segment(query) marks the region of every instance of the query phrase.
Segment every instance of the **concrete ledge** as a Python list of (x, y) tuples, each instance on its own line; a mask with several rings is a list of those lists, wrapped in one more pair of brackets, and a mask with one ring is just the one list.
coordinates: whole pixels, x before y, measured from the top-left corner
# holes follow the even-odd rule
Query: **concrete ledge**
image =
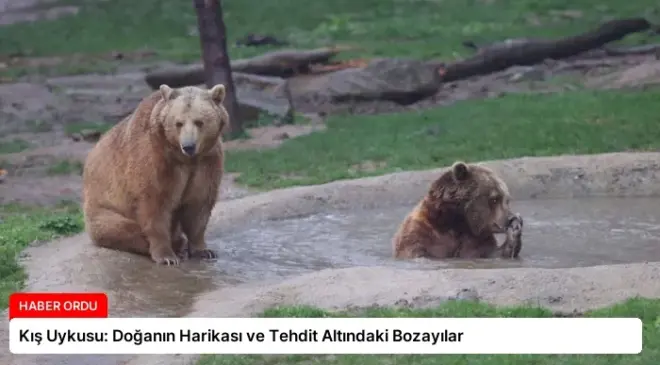
[[(482, 162), (499, 173), (507, 183), (515, 200), (569, 198), (596, 196), (660, 196), (660, 153), (613, 153), (594, 155), (541, 157)], [(329, 209), (365, 209), (414, 204), (422, 197), (434, 179), (448, 167), (431, 170), (404, 172), (359, 179), (338, 181), (320, 185), (289, 188), (253, 195), (243, 198), (219, 203), (210, 222), (209, 231), (232, 229), (256, 220), (284, 219), (313, 214)]]

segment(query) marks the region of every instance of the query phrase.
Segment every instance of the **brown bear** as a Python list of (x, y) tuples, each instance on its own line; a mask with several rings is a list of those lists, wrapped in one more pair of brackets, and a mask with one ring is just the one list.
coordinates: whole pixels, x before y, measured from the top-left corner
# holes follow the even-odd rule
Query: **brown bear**
[[(523, 243), (521, 239), (523, 222), (521, 215), (512, 213), (509, 207), (510, 195), (507, 186), (501, 178), (485, 166), (455, 162), (452, 167), (433, 182), (427, 194), (404, 220), (393, 238), (394, 258), (462, 258), (469, 259), (494, 257), (517, 258)], [(506, 233), (506, 240), (499, 248), (494, 233)]]
[(221, 134), (229, 122), (229, 115), (222, 104), (226, 94), (225, 85), (219, 84), (208, 90), (196, 87), (171, 88), (165, 84), (141, 101), (134, 112), (105, 133), (88, 155), (83, 169), (83, 209), (86, 228), (93, 242), (99, 246), (149, 256), (158, 264), (179, 265), (182, 249), (187, 244), (190, 257), (215, 258), (216, 253), (208, 248), (204, 236), (211, 212), (216, 203), (223, 171), (224, 157)]

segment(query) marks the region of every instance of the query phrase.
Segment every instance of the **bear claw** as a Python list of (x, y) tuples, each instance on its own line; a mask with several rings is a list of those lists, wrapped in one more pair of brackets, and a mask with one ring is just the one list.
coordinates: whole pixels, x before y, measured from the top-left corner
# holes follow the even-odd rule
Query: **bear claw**
[(217, 258), (217, 253), (214, 251), (210, 249), (203, 249), (194, 252), (190, 255), (193, 257), (204, 259), (213, 259)]
[(178, 257), (174, 256), (176, 257), (166, 257), (155, 259), (154, 260), (156, 263), (167, 266), (175, 266), (179, 265), (180, 261)]

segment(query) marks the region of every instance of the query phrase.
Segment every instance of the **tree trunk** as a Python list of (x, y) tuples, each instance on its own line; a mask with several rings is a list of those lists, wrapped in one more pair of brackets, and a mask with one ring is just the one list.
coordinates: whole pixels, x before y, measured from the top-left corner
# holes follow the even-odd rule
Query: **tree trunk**
[(224, 84), (227, 92), (225, 100), (223, 104), (227, 110), (230, 118), (230, 128), (229, 132), (231, 136), (238, 136), (244, 133), (242, 122), (239, 118), (238, 113), (239, 108), (232, 76), (229, 56), (227, 51), (226, 32), (220, 0), (193, 0), (195, 6), (198, 22), (198, 28), (201, 45), (205, 81), (208, 89), (217, 84)]

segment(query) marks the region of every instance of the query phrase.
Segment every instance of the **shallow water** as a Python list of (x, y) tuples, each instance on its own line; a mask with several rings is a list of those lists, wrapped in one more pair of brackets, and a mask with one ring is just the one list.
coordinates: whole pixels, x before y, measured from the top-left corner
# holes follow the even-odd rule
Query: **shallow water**
[[(68, 291), (72, 288), (107, 292), (111, 299), (112, 316), (181, 316), (189, 313), (197, 295), (219, 288), (252, 281), (274, 279), (329, 268), (380, 265), (434, 270), (447, 267), (466, 268), (538, 267), (557, 268), (660, 260), (660, 199), (622, 199), (598, 198), (566, 200), (534, 200), (514, 203), (514, 209), (524, 215), (525, 223), (521, 260), (438, 261), (422, 260), (395, 260), (391, 258), (391, 237), (412, 206), (379, 210), (334, 212), (293, 219), (263, 222), (251, 228), (225, 232), (216, 238), (210, 237), (209, 245), (218, 250), (219, 259), (214, 262), (184, 261), (180, 267), (167, 267), (153, 264), (148, 258), (96, 248), (86, 241), (74, 246), (73, 250), (79, 253), (60, 263), (30, 285), (34, 291), (49, 290)], [(99, 364), (113, 365), (125, 362), (130, 356), (37, 355), (16, 357), (16, 365)], [(49, 251), (40, 262), (49, 262), (51, 255), (61, 254)]]
[(343, 212), (332, 212), (301, 218), (265, 222), (246, 230), (226, 233), (208, 244), (219, 248), (220, 258), (212, 269), (241, 281), (272, 278), (329, 268), (378, 265), (435, 269), (442, 268), (534, 267), (555, 268), (588, 266), (660, 260), (660, 199), (607, 198), (562, 200), (535, 200), (515, 202), (513, 208), (522, 214), (525, 220), (521, 260), (445, 260), (441, 261), (419, 260), (400, 261), (391, 259), (391, 239), (399, 224), (412, 207), (408, 206), (393, 209)]

